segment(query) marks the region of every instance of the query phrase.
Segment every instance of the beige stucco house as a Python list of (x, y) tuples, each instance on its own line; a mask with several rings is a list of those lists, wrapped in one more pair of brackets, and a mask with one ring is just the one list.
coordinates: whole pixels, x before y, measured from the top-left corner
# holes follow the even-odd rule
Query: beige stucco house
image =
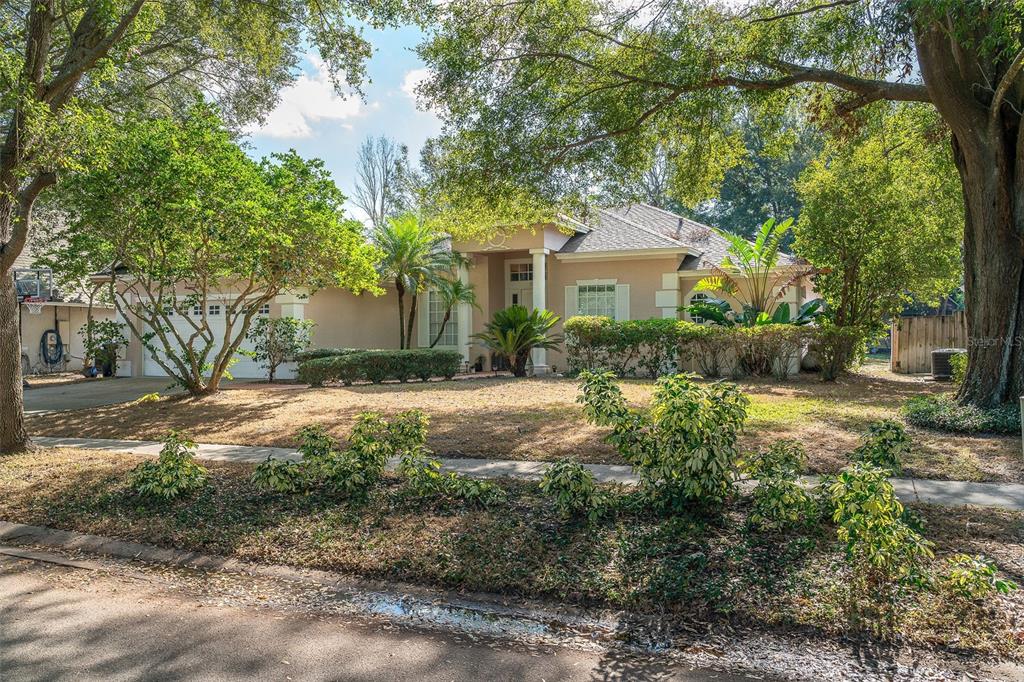
[[(620, 320), (683, 317), (678, 308), (703, 295), (691, 292), (695, 284), (726, 256), (727, 241), (710, 227), (652, 206), (637, 204), (600, 210), (586, 222), (565, 218), (561, 222), (525, 228), (484, 241), (453, 241), (452, 248), (467, 256), (469, 263), (457, 275), (475, 287), (479, 309), (464, 305), (455, 311), (438, 346), (461, 351), (470, 367), (480, 362), (485, 369), (491, 369), (488, 352), (471, 339), (498, 310), (514, 304), (549, 309), (564, 320), (574, 315), (607, 315)], [(385, 284), (385, 295), (355, 294), (339, 289), (323, 289), (307, 297), (299, 293), (280, 296), (264, 310), (269, 316), (288, 316), (315, 320), (314, 347), (398, 348), (399, 332), (396, 293)], [(417, 338), (418, 346), (427, 346), (437, 332), (443, 313), (439, 298), (430, 291), (421, 299)], [(162, 375), (162, 369), (146, 355), (139, 340), (133, 339), (127, 354), (133, 375)], [(566, 367), (563, 351), (534, 351), (533, 366), (536, 373), (560, 371)], [(231, 370), (234, 377), (264, 377), (264, 372), (253, 361), (243, 358)], [(809, 298), (808, 282), (800, 282), (787, 290), (785, 301), (796, 308)], [(784, 255), (780, 267), (793, 266), (793, 258)], [(216, 296), (228, 298), (232, 293), (223, 291)]]

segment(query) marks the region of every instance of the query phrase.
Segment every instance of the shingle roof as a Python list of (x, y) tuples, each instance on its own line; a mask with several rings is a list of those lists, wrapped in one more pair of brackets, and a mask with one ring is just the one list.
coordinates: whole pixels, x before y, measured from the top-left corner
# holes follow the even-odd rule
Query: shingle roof
[[(591, 228), (590, 232), (573, 236), (559, 252), (566, 253), (594, 253), (606, 251), (620, 251), (658, 249), (690, 249), (697, 252), (698, 256), (686, 255), (679, 269), (705, 269), (713, 265), (719, 265), (727, 254), (728, 240), (711, 227), (693, 220), (647, 204), (630, 204), (623, 206), (599, 209), (593, 219), (585, 223)], [(779, 264), (790, 264), (796, 261), (789, 254), (780, 254)]]

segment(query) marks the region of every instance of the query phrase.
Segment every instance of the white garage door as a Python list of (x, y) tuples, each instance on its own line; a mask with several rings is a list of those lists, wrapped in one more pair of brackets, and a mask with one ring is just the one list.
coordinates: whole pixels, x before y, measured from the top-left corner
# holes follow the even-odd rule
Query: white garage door
[[(265, 369), (256, 362), (244, 355), (238, 354), (236, 363), (227, 370), (234, 378), (266, 378), (267, 374)], [(207, 358), (213, 359), (220, 347), (220, 341), (223, 337), (225, 324), (224, 319), (224, 304), (211, 303), (208, 318), (208, 323), (217, 342)], [(168, 376), (158, 362), (152, 358), (149, 350), (145, 350), (144, 376), (161, 377)], [(187, 339), (194, 331), (193, 327), (186, 321), (177, 316), (172, 316), (171, 320), (182, 338)], [(161, 345), (159, 339), (154, 339), (154, 344), (157, 348), (160, 356), (164, 359), (165, 355), (160, 349)], [(244, 349), (251, 349), (251, 344), (246, 340), (240, 346)]]

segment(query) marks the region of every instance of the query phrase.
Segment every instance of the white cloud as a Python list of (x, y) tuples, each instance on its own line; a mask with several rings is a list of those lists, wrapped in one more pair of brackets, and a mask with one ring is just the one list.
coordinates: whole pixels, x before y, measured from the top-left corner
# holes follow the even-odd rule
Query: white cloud
[(410, 71), (405, 74), (401, 87), (402, 92), (411, 99), (416, 101), (416, 87), (421, 83), (430, 77), (431, 74), (428, 68), (418, 68)]
[(365, 115), (367, 108), (358, 97), (352, 96), (346, 99), (338, 95), (331, 81), (325, 65), (318, 56), (310, 54), (305, 57), (314, 65), (314, 74), (302, 73), (296, 82), (282, 91), (280, 101), (262, 126), (254, 126), (246, 131), (255, 136), (290, 139), (311, 137), (313, 133), (312, 124), (325, 120), (342, 120)]

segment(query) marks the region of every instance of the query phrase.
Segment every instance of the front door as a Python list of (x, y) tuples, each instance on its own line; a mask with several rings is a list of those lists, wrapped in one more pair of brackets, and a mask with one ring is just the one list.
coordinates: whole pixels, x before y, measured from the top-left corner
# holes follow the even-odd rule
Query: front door
[(533, 306), (533, 268), (531, 259), (506, 259), (505, 276), (506, 307), (514, 305), (520, 305), (530, 310)]

